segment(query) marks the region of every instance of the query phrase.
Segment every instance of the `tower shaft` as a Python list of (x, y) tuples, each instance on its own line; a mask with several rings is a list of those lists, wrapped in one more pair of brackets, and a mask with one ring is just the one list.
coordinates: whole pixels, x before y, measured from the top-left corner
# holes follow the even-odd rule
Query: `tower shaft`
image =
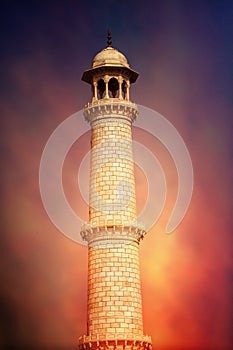
[(132, 132), (131, 127), (132, 119), (136, 118), (137, 110), (132, 103), (123, 104), (118, 102), (117, 104), (110, 103), (106, 103), (102, 106), (89, 108), (90, 114), (87, 115), (87, 120), (91, 115), (92, 134), (91, 143), (92, 147), (91, 154), (90, 198), (90, 211), (89, 220), (92, 226), (100, 226), (123, 225), (132, 222), (136, 220), (136, 204), (135, 189), (134, 168), (132, 150)]
[(106, 339), (132, 339), (135, 335), (143, 337), (141, 294), (139, 272), (138, 243), (132, 243), (130, 244), (118, 244), (116, 247), (104, 248), (89, 247), (88, 256), (89, 261), (88, 272), (88, 334), (101, 338), (102, 336)]
[[(92, 244), (88, 248), (88, 332), (94, 335), (116, 336), (118, 333), (122, 336), (135, 334), (142, 335), (143, 331), (141, 294), (140, 285), (138, 250), (138, 242), (135, 236), (135, 227), (132, 231), (133, 224), (136, 220), (136, 205), (134, 171), (132, 151), (132, 132), (131, 128), (132, 120), (136, 118), (137, 112), (136, 106), (131, 103), (118, 103), (106, 102), (101, 106), (94, 106), (87, 109), (85, 116), (91, 121), (92, 129), (91, 146), (92, 144), (91, 159), (90, 194), (90, 223), (94, 231)], [(129, 229), (131, 229), (131, 238), (129, 239)]]

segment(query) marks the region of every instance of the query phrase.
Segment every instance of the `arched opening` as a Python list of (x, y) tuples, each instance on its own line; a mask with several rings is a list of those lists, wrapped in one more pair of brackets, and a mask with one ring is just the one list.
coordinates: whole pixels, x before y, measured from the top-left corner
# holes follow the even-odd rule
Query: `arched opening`
[(126, 88), (127, 90), (126, 86), (126, 82), (127, 81), (123, 80), (122, 85), (122, 95), (123, 99), (126, 99)]
[(105, 95), (105, 84), (103, 79), (99, 79), (101, 80), (98, 80), (97, 87), (97, 97), (98, 99), (102, 99)]
[(108, 83), (109, 97), (112, 98), (110, 97), (114, 98), (118, 98), (119, 96), (119, 84), (117, 79), (115, 78), (111, 78)]

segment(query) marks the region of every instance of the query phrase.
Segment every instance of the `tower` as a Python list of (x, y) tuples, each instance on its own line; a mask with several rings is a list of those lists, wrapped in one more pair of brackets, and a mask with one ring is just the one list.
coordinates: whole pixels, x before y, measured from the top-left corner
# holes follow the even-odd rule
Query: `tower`
[(81, 233), (83, 239), (88, 242), (88, 296), (87, 319), (87, 334), (79, 338), (79, 349), (142, 349), (151, 349), (151, 337), (143, 335), (142, 301), (141, 294), (138, 250), (140, 241), (145, 235), (144, 229), (137, 221), (135, 188), (134, 169), (132, 149), (132, 124), (138, 115), (137, 106), (130, 101), (129, 86), (137, 80), (138, 73), (131, 69), (125, 56), (111, 46), (111, 38), (109, 34), (108, 39), (108, 46), (94, 57), (91, 68), (83, 73), (82, 80), (90, 84), (92, 89), (92, 101), (85, 106), (84, 111), (85, 119), (91, 124), (91, 154), (89, 198), (89, 223), (82, 226)]

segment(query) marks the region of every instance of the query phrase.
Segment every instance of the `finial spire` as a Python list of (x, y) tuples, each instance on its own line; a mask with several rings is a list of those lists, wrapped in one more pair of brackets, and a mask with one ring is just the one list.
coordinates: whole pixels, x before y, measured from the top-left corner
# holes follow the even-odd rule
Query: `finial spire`
[(112, 40), (111, 34), (109, 28), (108, 30), (108, 34), (107, 41), (108, 47), (111, 47), (112, 43), (112, 42), (111, 38)]

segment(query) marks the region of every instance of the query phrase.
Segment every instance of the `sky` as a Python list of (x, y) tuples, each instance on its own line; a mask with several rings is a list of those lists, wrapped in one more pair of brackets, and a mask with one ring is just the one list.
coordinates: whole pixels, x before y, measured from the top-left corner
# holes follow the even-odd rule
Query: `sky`
[[(177, 229), (170, 235), (165, 235), (165, 228), (175, 200), (177, 191), (177, 173), (172, 159), (157, 139), (134, 127), (133, 134), (136, 141), (144, 143), (159, 159), (166, 175), (168, 190), (164, 211), (155, 226), (150, 230), (140, 246), (141, 275), (143, 299), (144, 333), (152, 336), (154, 347), (159, 350), (229, 350), (232, 343), (232, 192), (232, 49), (233, 5), (231, 1), (184, 0), (126, 1), (12, 1), (8, 0), (0, 3), (1, 69), (0, 103), (1, 107), (1, 149), (2, 161), (1, 172), (2, 226), (0, 240), (1, 277), (0, 294), (0, 348), (47, 349), (76, 349), (78, 338), (86, 332), (87, 270), (87, 248), (67, 238), (52, 224), (44, 209), (39, 192), (39, 164), (44, 147), (50, 135), (61, 122), (74, 113), (82, 109), (91, 98), (90, 86), (81, 81), (83, 71), (90, 68), (93, 57), (106, 46), (107, 29), (111, 29), (113, 46), (125, 54), (132, 68), (141, 74), (131, 90), (132, 101), (158, 111), (174, 125), (184, 140), (192, 159), (194, 174), (194, 188), (191, 204), (185, 217)], [(77, 172), (82, 159), (89, 150), (90, 132), (73, 145), (65, 161), (63, 172), (64, 189), (71, 206), (86, 221), (88, 209), (81, 198), (77, 184)], [(139, 212), (145, 200), (146, 180), (142, 172), (136, 168), (136, 189)]]

